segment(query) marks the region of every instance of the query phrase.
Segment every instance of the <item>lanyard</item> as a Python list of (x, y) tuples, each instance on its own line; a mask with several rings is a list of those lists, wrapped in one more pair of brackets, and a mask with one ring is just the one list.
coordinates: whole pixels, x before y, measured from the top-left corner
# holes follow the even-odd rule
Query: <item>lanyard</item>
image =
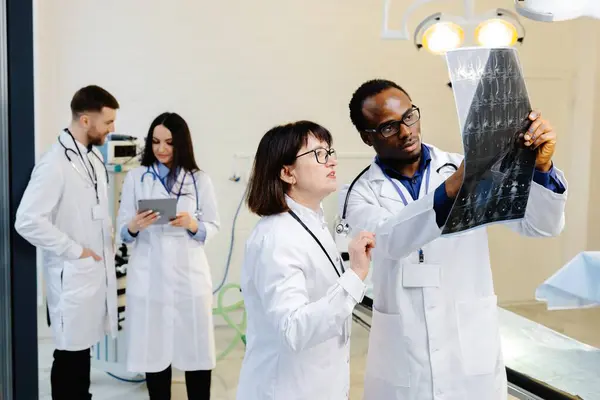
[[(309, 228), (305, 225), (294, 211), (290, 210), (287, 212), (310, 234), (320, 247), (327, 257), (335, 271), (338, 277), (341, 277), (341, 275), (337, 268), (336, 268), (335, 264), (322, 244), (319, 240)], [(340, 264), (342, 273), (346, 272), (345, 271), (343, 265), (340, 260)]]
[[(404, 206), (408, 206), (408, 202), (404, 194), (401, 190), (399, 186), (392, 180), (386, 172), (382, 168), (382, 171), (387, 180), (392, 184), (400, 197), (404, 205)], [(425, 188), (425, 194), (429, 193), (428, 192), (430, 176), (431, 168), (431, 163), (429, 163), (426, 170), (425, 175), (426, 173), (425, 181), (426, 179)], [(419, 263), (424, 263), (424, 252), (421, 247), (418, 251)]]
[[(400, 188), (389, 176), (382, 168), (382, 171), (387, 180), (392, 184), (400, 197), (405, 207), (409, 204), (404, 194)], [(430, 177), (431, 168), (430, 167), (431, 164), (429, 163), (426, 170), (425, 175), (425, 181), (426, 179), (425, 186), (425, 194), (428, 194), (429, 183)]]
[[(98, 188), (97, 175), (94, 167), (92, 162), (88, 157), (88, 161), (90, 165), (92, 172), (91, 172), (87, 165), (78, 145), (74, 137), (68, 129), (66, 130), (71, 137), (76, 148), (80, 159), (94, 187), (95, 192), (97, 201), (99, 204), (99, 197)], [(92, 174), (93, 171), (93, 176)]]

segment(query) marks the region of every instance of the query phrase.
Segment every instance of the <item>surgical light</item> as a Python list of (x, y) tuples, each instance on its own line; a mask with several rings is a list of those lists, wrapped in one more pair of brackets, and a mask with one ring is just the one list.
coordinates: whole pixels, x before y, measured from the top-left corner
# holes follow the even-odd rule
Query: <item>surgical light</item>
[(440, 22), (434, 24), (427, 28), (423, 34), (422, 44), (426, 49), (435, 54), (442, 54), (450, 50), (460, 47), (464, 40), (464, 30), (458, 25), (451, 22)]
[(518, 14), (532, 20), (545, 22), (564, 21), (587, 17), (596, 19), (600, 19), (600, 1), (596, 0), (514, 0), (515, 8)]
[(516, 27), (506, 20), (495, 18), (496, 19), (491, 19), (481, 22), (477, 27), (475, 31), (475, 38), (480, 46), (489, 47), (495, 47), (512, 46), (518, 41), (518, 33)]
[[(463, 0), (464, 6), (464, 15), (454, 15), (438, 12), (431, 15), (422, 20), (414, 30), (413, 39), (415, 46), (419, 49), (424, 48), (434, 54), (441, 55), (450, 50), (464, 46), (507, 47), (523, 41), (525, 34), (524, 28), (515, 13), (501, 8), (496, 8), (480, 14), (475, 14), (474, 0)], [(383, 22), (381, 38), (388, 39), (410, 40), (408, 21), (411, 14), (424, 4), (436, 0), (415, 0), (409, 6), (403, 16), (400, 30), (390, 30), (388, 27), (389, 11), (392, 0), (384, 0)]]

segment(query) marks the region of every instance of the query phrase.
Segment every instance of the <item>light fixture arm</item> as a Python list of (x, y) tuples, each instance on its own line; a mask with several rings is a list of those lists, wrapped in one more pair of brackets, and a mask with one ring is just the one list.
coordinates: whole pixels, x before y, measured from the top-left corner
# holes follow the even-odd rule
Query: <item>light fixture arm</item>
[[(427, 3), (441, 0), (416, 0), (408, 7), (403, 16), (400, 30), (389, 30), (389, 12), (392, 0), (384, 0), (383, 15), (382, 28), (381, 37), (384, 39), (409, 40), (410, 36), (408, 28), (408, 19), (418, 8)], [(463, 0), (464, 2), (465, 19), (469, 20), (475, 16), (475, 4), (474, 0)]]
[(475, 7), (474, 0), (464, 0), (464, 7), (465, 19), (468, 20), (472, 19), (475, 15)]
[[(389, 17), (389, 11), (392, 0), (384, 0), (383, 16), (381, 38), (384, 39), (409, 40), (410, 36), (408, 28), (408, 20), (414, 11), (423, 5), (435, 1), (440, 1), (438, 0), (416, 0), (408, 7), (403, 16), (400, 30), (390, 30), (388, 25)], [(471, 0), (465, 0), (465, 3), (473, 1)]]

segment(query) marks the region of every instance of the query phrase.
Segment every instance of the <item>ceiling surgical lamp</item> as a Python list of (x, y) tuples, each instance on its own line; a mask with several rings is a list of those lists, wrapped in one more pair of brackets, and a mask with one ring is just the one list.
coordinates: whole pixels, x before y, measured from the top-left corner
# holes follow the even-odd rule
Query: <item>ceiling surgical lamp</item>
[[(465, 45), (472, 46), (497, 47), (512, 46), (523, 41), (525, 35), (525, 31), (516, 14), (508, 10), (497, 8), (481, 14), (474, 14), (474, 0), (464, 0), (465, 15), (459, 16), (438, 12), (427, 17), (415, 28), (413, 39), (415, 46), (419, 49), (424, 48), (434, 54), (443, 54), (448, 51)], [(390, 39), (409, 40), (408, 19), (415, 10), (424, 4), (436, 0), (415, 0), (406, 11), (402, 21), (401, 30), (395, 31), (388, 29), (389, 8), (392, 0), (384, 0), (384, 14), (383, 27), (381, 35), (383, 39)]]
[(596, 19), (600, 19), (600, 0), (514, 0), (516, 10), (518, 14), (532, 20), (546, 22), (562, 21), (571, 20), (584, 17), (588, 17)]

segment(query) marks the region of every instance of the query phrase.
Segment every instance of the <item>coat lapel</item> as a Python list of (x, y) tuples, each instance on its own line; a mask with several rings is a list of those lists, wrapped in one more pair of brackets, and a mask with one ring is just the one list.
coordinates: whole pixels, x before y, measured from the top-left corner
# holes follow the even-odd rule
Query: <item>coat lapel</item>
[[(61, 142), (64, 147), (63, 149), (65, 153), (65, 160), (69, 162), (69, 166), (78, 177), (85, 183), (87, 187), (93, 187), (93, 184), (86, 170), (83, 165), (77, 148), (76, 148), (72, 138), (68, 133), (62, 131), (59, 136)], [(88, 150), (80, 148), (83, 156), (85, 158)], [(85, 165), (89, 168), (89, 165)]]

